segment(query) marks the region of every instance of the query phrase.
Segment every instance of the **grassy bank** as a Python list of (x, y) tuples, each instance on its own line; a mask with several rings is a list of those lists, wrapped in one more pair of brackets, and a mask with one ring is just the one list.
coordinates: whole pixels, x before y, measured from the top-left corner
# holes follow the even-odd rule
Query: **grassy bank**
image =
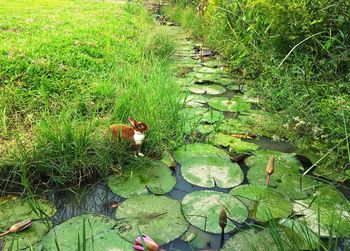
[(284, 137), (287, 128), (294, 142), (308, 150), (312, 148), (319, 156), (323, 156), (333, 149), (328, 157), (333, 156), (332, 165), (339, 167), (341, 172), (347, 168), (350, 159), (349, 142), (347, 138), (350, 122), (350, 89), (349, 85), (350, 77), (350, 56), (349, 51), (350, 43), (349, 30), (350, 18), (349, 13), (350, 7), (348, 1), (324, 1), (318, 0), (306, 1), (289, 1), (283, 4), (272, 0), (261, 1), (253, 0), (237, 0), (233, 1), (223, 0), (214, 1), (213, 0), (192, 2), (176, 1), (164, 9), (164, 13), (187, 28), (191, 29), (193, 35), (202, 40), (207, 45), (221, 53), (227, 60), (232, 71), (254, 80), (249, 82), (250, 90), (256, 95), (260, 97), (263, 105), (267, 110), (277, 113), (281, 121), (280, 137)]
[(3, 185), (10, 180), (22, 179), (22, 183), (29, 184), (39, 180), (61, 184), (68, 183), (77, 184), (86, 179), (106, 175), (112, 171), (118, 171), (122, 165), (132, 154), (122, 147), (118, 148), (109, 141), (104, 133), (110, 124), (127, 123), (127, 116), (133, 116), (136, 120), (146, 122), (150, 128), (144, 147), (144, 154), (157, 155), (166, 147), (171, 146), (177, 138), (179, 99), (179, 90), (172, 78), (170, 55), (174, 49), (174, 44), (164, 30), (158, 27), (141, 5), (133, 4), (119, 4), (115, 2), (92, 1), (44, 0), (36, 1), (5, 1), (0, 3), (0, 94), (0, 169)]

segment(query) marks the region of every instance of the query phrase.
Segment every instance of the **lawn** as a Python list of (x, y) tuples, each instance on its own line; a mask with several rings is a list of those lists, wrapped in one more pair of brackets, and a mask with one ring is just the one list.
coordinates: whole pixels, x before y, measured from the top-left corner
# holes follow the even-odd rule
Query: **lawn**
[(130, 153), (123, 149), (118, 149), (106, 138), (106, 130), (110, 124), (127, 123), (128, 115), (148, 124), (151, 129), (147, 135), (144, 150), (147, 155), (159, 156), (163, 149), (172, 145), (179, 139), (178, 111), (181, 106), (179, 98), (179, 87), (174, 83), (170, 56), (174, 48), (174, 43), (166, 32), (158, 26), (141, 5), (120, 4), (116, 2), (51, 0), (16, 0), (0, 2), (0, 171), (7, 174), (6, 180), (20, 178), (23, 184), (29, 184), (37, 180), (44, 180), (60, 184), (69, 183), (79, 184), (84, 179), (105, 175), (113, 170), (120, 169), (123, 163), (128, 160)]

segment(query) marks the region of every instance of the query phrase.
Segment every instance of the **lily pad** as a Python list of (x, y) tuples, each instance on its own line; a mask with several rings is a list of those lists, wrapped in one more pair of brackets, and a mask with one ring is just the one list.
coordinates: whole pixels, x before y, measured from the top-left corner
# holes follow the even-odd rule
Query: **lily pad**
[(270, 183), (271, 186), (275, 186), (279, 185), (282, 181), (282, 177), (287, 174), (294, 175), (299, 175), (299, 170), (302, 166), (300, 162), (296, 158), (294, 154), (283, 153), (275, 151), (267, 150), (259, 150), (261, 151), (256, 151), (254, 155), (246, 159), (245, 162), (249, 169), (247, 177), (249, 181), (249, 183), (254, 184), (266, 184), (266, 167), (269, 159), (271, 155), (275, 156), (274, 172), (271, 176)]
[(218, 237), (210, 233), (206, 232), (205, 232), (193, 226), (190, 226), (189, 228), (181, 239), (189, 243), (191, 247), (195, 250), (204, 250), (210, 246), (220, 246), (220, 241)]
[(7, 235), (3, 237), (0, 237), (0, 243), (2, 239), (3, 241), (3, 249), (1, 250), (11, 250), (11, 246), (13, 245), (13, 249), (19, 250), (32, 247), (41, 240), (43, 236), (47, 233), (52, 226), (51, 222), (47, 221), (34, 221), (31, 227), (21, 232), (20, 233)]
[(204, 82), (214, 82), (218, 77), (218, 75), (217, 74), (213, 74), (199, 73), (193, 72), (186, 75), (189, 77), (193, 77), (197, 79), (197, 82), (201, 83)]
[(315, 187), (317, 186), (317, 181), (311, 177), (309, 176), (305, 176), (298, 174), (287, 174), (281, 177), (281, 183), (278, 184), (276, 189), (282, 193), (286, 194), (289, 198), (294, 199), (302, 199), (307, 197), (315, 191)]
[(177, 77), (176, 82), (179, 86), (187, 87), (188, 86), (192, 86), (195, 82), (193, 78), (178, 78)]
[[(240, 201), (234, 197), (228, 194), (220, 192), (205, 190), (196, 191), (186, 195), (182, 202), (182, 207), (185, 218), (194, 226), (204, 231), (215, 233), (221, 233), (221, 228), (219, 225), (219, 215), (222, 208), (226, 209), (228, 218), (232, 219), (240, 223), (244, 221), (248, 217), (248, 212), (246, 206)], [(229, 222), (225, 229), (225, 234), (235, 229), (237, 227), (233, 224)]]
[(206, 67), (214, 68), (219, 67), (225, 64), (222, 61), (218, 60), (206, 60), (208, 61), (203, 61), (201, 64)]
[(85, 242), (87, 250), (130, 250), (132, 243), (128, 242), (120, 237), (117, 231), (111, 229), (118, 223), (108, 217), (91, 214), (83, 214), (83, 215), (70, 219), (55, 227), (48, 232), (42, 240), (42, 251), (57, 250), (83, 250), (84, 242)]
[(137, 195), (148, 194), (148, 190), (155, 194), (164, 194), (170, 192), (176, 183), (176, 178), (172, 174), (171, 170), (163, 163), (159, 161), (146, 160), (145, 162), (143, 159), (142, 163), (136, 162), (131, 164), (123, 169), (123, 174), (120, 176), (110, 176), (108, 179), (108, 185), (112, 191), (116, 194), (125, 198), (128, 198)]
[(161, 162), (162, 162), (168, 166), (170, 168), (175, 168), (176, 164), (175, 160), (173, 158), (169, 152), (167, 151), (163, 151), (162, 156)]
[(244, 199), (245, 204), (249, 207), (249, 218), (251, 218), (260, 221), (265, 221), (269, 220), (273, 218), (284, 218), (290, 215), (292, 211), (292, 205), (288, 197), (280, 193), (274, 189), (265, 186), (257, 185), (249, 184), (251, 185), (244, 185), (237, 187), (230, 191), (231, 195)]
[(226, 241), (221, 251), (246, 251), (250, 250), (259, 251), (279, 251), (279, 250), (272, 237), (269, 231), (265, 230), (258, 232), (253, 229), (249, 229), (249, 230), (237, 233), (232, 237)]
[(234, 118), (236, 119), (230, 119), (224, 120), (222, 124), (220, 126), (219, 130), (223, 132), (230, 133), (250, 133), (251, 131), (249, 126), (245, 123), (244, 124), (241, 120)]
[(217, 95), (222, 94), (226, 92), (226, 89), (223, 87), (219, 85), (194, 85), (190, 87), (189, 86), (188, 90), (193, 93), (200, 94), (206, 94), (204, 93), (211, 95)]
[(187, 106), (193, 107), (202, 106), (208, 102), (209, 98), (206, 97), (202, 95), (188, 95), (184, 100), (184, 102), (186, 105)]
[(257, 150), (260, 147), (256, 144), (252, 143), (243, 141), (240, 139), (232, 137), (232, 136), (221, 133), (218, 133), (214, 135), (213, 142), (214, 144), (219, 146), (230, 147), (230, 150), (235, 152), (238, 153), (244, 153)]
[(230, 159), (229, 155), (223, 150), (209, 144), (196, 143), (194, 144), (189, 144), (185, 145), (178, 149), (174, 152), (174, 157), (176, 161), (180, 164), (184, 164), (187, 160), (191, 158), (200, 156), (203, 157), (209, 157), (213, 156), (214, 157), (218, 156), (228, 160)]
[(215, 128), (214, 125), (210, 125), (202, 124), (198, 126), (197, 127), (197, 131), (202, 134), (208, 134), (214, 131)]
[(293, 210), (298, 214), (304, 216), (297, 219), (305, 223), (315, 233), (323, 237), (350, 237), (350, 204), (342, 194), (334, 187), (329, 185), (323, 184), (317, 188), (315, 193), (311, 196), (303, 200), (297, 200), (293, 205)]
[(229, 100), (225, 97), (217, 97), (209, 100), (208, 104), (212, 107), (218, 110), (232, 112), (240, 112), (249, 111), (251, 107), (251, 105), (243, 99), (240, 97), (234, 97), (233, 99)]
[(127, 240), (133, 241), (138, 234), (137, 228), (139, 228), (141, 233), (149, 236), (160, 245), (165, 244), (181, 236), (187, 229), (189, 225), (182, 214), (180, 202), (164, 196), (146, 195), (142, 195), (128, 199), (119, 206), (115, 216), (119, 222), (118, 227), (120, 231), (120, 235)]
[(224, 73), (224, 70), (222, 68), (218, 67), (215, 68), (202, 66), (203, 67), (196, 67), (194, 70), (199, 73), (204, 73), (215, 74), (219, 74)]
[[(39, 219), (49, 217), (55, 214), (56, 210), (53, 205), (49, 201), (42, 199), (20, 198), (13, 195), (2, 197), (0, 199), (0, 231), (4, 231), (14, 224), (21, 221), (29, 219)], [(17, 249), (23, 249), (27, 247), (32, 246), (39, 241), (44, 234), (50, 229), (51, 225), (48, 221), (42, 221), (34, 221), (29, 229), (26, 230), (17, 234), (11, 234), (0, 238), (4, 241), (4, 250), (7, 250), (11, 246), (12, 240), (14, 245)]]
[(315, 237), (312, 232), (306, 232), (314, 236), (301, 236), (297, 231), (304, 231), (305, 229), (298, 228), (287, 225), (282, 225), (276, 224), (275, 226), (270, 228), (266, 228), (260, 231), (252, 229), (247, 230), (239, 233), (230, 238), (225, 244), (221, 250), (226, 251), (244, 251), (248, 250), (271, 251), (278, 251), (282, 249), (286, 251), (305, 250), (312, 250), (316, 248), (316, 243), (314, 238), (309, 240), (303, 238), (311, 238)]
[(181, 173), (184, 178), (190, 183), (198, 186), (211, 188), (216, 186), (222, 188), (230, 188), (238, 185), (242, 183), (244, 176), (243, 172), (237, 164), (227, 160), (220, 157), (198, 157), (192, 158), (188, 160), (182, 165), (181, 169)]
[(201, 123), (202, 122), (211, 124), (222, 121), (224, 118), (224, 114), (222, 112), (211, 110), (209, 110), (209, 111), (203, 114), (201, 119)]

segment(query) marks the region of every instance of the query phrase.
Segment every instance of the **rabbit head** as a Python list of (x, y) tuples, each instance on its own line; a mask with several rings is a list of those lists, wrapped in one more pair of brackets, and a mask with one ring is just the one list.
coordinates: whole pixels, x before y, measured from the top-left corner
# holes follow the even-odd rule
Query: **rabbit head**
[(139, 132), (142, 133), (146, 132), (148, 130), (148, 126), (144, 123), (143, 122), (139, 122), (135, 121), (135, 119), (131, 117), (129, 117), (128, 120), (131, 124), (134, 130)]

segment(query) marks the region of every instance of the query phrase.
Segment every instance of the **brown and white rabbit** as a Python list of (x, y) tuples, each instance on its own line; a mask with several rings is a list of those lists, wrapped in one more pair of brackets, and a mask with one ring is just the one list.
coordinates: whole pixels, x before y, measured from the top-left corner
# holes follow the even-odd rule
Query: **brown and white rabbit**
[(132, 142), (133, 142), (133, 147), (135, 151), (135, 156), (144, 156), (141, 152), (141, 146), (145, 137), (144, 133), (148, 130), (148, 126), (144, 123), (135, 121), (135, 119), (129, 116), (128, 121), (131, 123), (132, 127), (125, 125), (111, 125), (110, 128), (114, 140), (126, 139)]

